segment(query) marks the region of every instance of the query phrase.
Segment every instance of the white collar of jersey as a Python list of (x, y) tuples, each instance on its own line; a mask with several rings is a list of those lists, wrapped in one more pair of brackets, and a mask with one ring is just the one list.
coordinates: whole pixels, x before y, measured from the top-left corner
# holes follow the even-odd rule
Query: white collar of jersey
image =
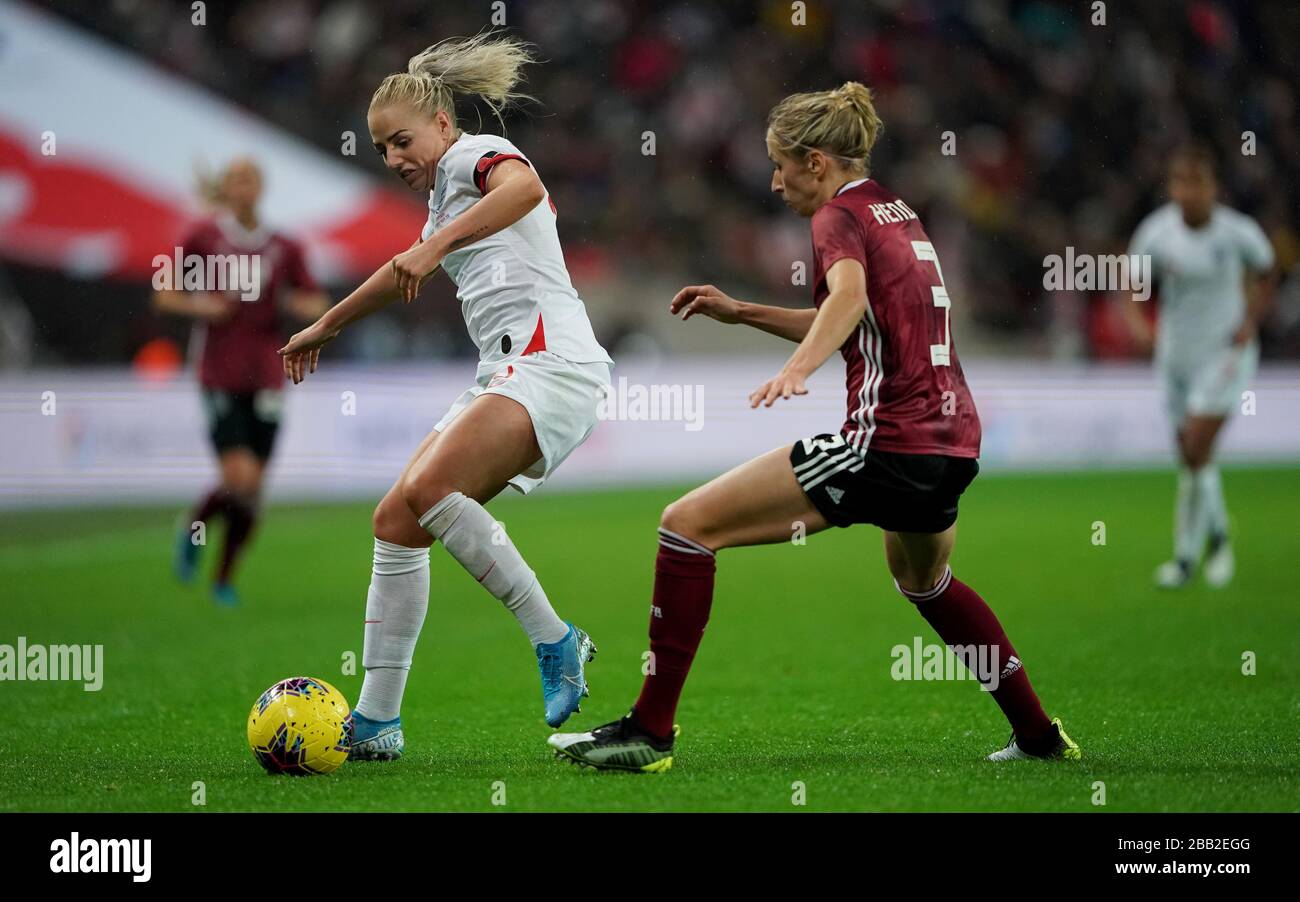
[(447, 147), (435, 168), (434, 183), (430, 186), (429, 195), (429, 207), (432, 211), (444, 198), (439, 193), (439, 185), (444, 184), (447, 177), (448, 162), (457, 151), (466, 145), (465, 137), (471, 137), (464, 132), (460, 132)]
[(863, 184), (870, 180), (869, 178), (863, 178), (849, 182), (844, 185), (837, 191), (835, 196), (838, 196), (846, 191)]
[(461, 131), (448, 145), (435, 168), (437, 172), (442, 172), (446, 167), (447, 161), (456, 153), (468, 145), (466, 138), (477, 137)]
[(216, 223), (226, 240), (232, 244), (240, 247), (253, 248), (259, 247), (266, 243), (270, 233), (262, 224), (252, 230), (246, 229), (230, 212), (225, 212), (216, 217)]

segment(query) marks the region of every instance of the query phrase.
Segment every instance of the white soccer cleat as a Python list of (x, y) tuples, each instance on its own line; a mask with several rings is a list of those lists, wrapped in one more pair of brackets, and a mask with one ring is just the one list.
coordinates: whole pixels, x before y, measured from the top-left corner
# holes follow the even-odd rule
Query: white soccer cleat
[(1013, 737), (1007, 746), (1002, 749), (987, 755), (986, 760), (993, 761), (1033, 760), (1034, 757), (1023, 751)]
[(1154, 582), (1161, 589), (1178, 589), (1184, 587), (1192, 578), (1192, 568), (1189, 563), (1177, 560), (1172, 560), (1159, 565), (1154, 574)]
[(1231, 545), (1225, 539), (1207, 558), (1203, 568), (1206, 581), (1211, 587), (1222, 588), (1232, 581), (1235, 573), (1235, 561)]

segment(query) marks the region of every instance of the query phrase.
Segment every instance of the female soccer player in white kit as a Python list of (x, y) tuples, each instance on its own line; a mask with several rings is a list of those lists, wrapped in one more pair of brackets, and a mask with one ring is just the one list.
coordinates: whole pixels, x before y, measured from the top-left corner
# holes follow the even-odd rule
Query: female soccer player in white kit
[(428, 608), (428, 549), (435, 540), (518, 619), (535, 648), (542, 679), (547, 723), (559, 727), (587, 693), (584, 666), (595, 650), (587, 634), (558, 618), (536, 577), (509, 538), (481, 505), (510, 485), (525, 494), (541, 483), (594, 430), (599, 399), (608, 391), (612, 360), (598, 343), (566, 269), (557, 232), (555, 207), (527, 158), (504, 137), (466, 134), (455, 125), (454, 98), (475, 94), (496, 113), (516, 98), (521, 66), (533, 61), (526, 44), (482, 34), (473, 38), (444, 40), (410, 59), (407, 72), (389, 75), (374, 93), (367, 116), (373, 142), (385, 165), (414, 191), (428, 191), (430, 215), (419, 240), (281, 349), (286, 371), (296, 384), (316, 368), (320, 348), (345, 326), (400, 298), (411, 302), (425, 278), (441, 265), (456, 284), (467, 328), (480, 353), (476, 383), (463, 393), (428, 435), (374, 513), (374, 567), (366, 606), (363, 687), (354, 711), (352, 759), (398, 758), (404, 747), (399, 708), (416, 640)]
[[(1175, 426), (1181, 463), (1177, 493), (1174, 559), (1161, 565), (1154, 574), (1158, 586), (1177, 589), (1189, 581), (1204, 550), (1207, 583), (1221, 587), (1231, 580), (1235, 567), (1228, 535), (1227, 514), (1218, 471), (1212, 459), (1214, 443), (1229, 414), (1240, 405), (1258, 366), (1259, 350), (1256, 332), (1266, 298), (1261, 279), (1273, 266), (1274, 254), (1268, 239), (1253, 218), (1216, 202), (1217, 185), (1212, 153), (1199, 145), (1188, 145), (1172, 156), (1169, 179), (1170, 202), (1148, 215), (1137, 228), (1129, 249), (1130, 255), (1149, 256), (1152, 274), (1160, 283), (1160, 318), (1154, 343), (1156, 365), (1164, 385), (1169, 414)], [(1144, 342), (1150, 343), (1149, 325), (1129, 304), (1131, 322)]]

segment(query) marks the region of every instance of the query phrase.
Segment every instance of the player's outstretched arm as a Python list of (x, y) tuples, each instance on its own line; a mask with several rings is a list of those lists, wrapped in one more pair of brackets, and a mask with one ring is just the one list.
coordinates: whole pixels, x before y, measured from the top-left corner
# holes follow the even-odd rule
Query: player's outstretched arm
[(750, 395), (751, 408), (762, 404), (769, 407), (778, 399), (808, 393), (804, 382), (847, 340), (864, 316), (867, 306), (865, 269), (860, 262), (852, 258), (843, 258), (833, 264), (827, 274), (828, 295), (816, 312), (816, 316), (804, 339), (778, 375)]
[(290, 316), (300, 322), (313, 322), (324, 314), (330, 306), (328, 297), (325, 292), (317, 290), (307, 290), (295, 289), (291, 293), (286, 304), (286, 309)]
[(724, 324), (744, 324), (794, 342), (803, 341), (817, 314), (815, 308), (793, 309), (749, 303), (732, 298), (713, 285), (685, 286), (670, 302), (670, 314), (681, 314), (684, 321), (699, 313)]
[(381, 309), (399, 298), (392, 261), (379, 269), (352, 293), (329, 309), (307, 328), (293, 335), (287, 344), (279, 350), (285, 375), (297, 384), (317, 368), (320, 348), (338, 335), (344, 327)]

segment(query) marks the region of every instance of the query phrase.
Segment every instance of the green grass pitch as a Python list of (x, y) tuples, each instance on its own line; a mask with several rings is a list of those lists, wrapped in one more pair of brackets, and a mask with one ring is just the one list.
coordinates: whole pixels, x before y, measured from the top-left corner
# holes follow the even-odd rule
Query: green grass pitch
[[(903, 682), (890, 679), (892, 646), (938, 639), (891, 586), (876, 529), (836, 530), (790, 545), (722, 552), (711, 623), (678, 714), (683, 729), (673, 770), (660, 776), (583, 772), (550, 756), (534, 657), (523, 635), (500, 605), (435, 548), (431, 604), (403, 707), (408, 754), (396, 763), (346, 765), (330, 777), (301, 779), (265, 776), (245, 746), (245, 717), (259, 692), (280, 678), (303, 674), (326, 678), (355, 702), (362, 676), (340, 672), (346, 651), (359, 657), (370, 550), (369, 504), (270, 509), (240, 574), (241, 609), (214, 608), (202, 587), (176, 585), (168, 570), (173, 509), (8, 513), (0, 522), (0, 642), (104, 644), (103, 690), (56, 682), (1, 682), (5, 726), (0, 732), (0, 810), (321, 811), (926, 810), (1161, 811), (1300, 810), (1300, 593), (1295, 588), (1300, 471), (1250, 468), (1224, 473), (1239, 566), (1233, 586), (1160, 593), (1149, 574), (1168, 552), (1174, 478), (1169, 472), (983, 476), (963, 501), (954, 571), (984, 595), (1002, 619), (1050, 713), (1059, 714), (1085, 753), (1082, 763), (989, 765), (980, 758), (1005, 743), (1008, 731), (995, 704), (971, 682)], [(504, 497), (490, 505), (542, 579), (560, 614), (587, 628), (601, 649), (589, 672), (594, 694), (565, 729), (592, 727), (625, 713), (641, 682), (658, 512), (677, 492), (659, 489)], [(195, 781), (205, 784), (206, 807), (192, 805)], [(1257, 674), (1243, 675), (1244, 652), (1256, 655)], [(1105, 785), (1105, 808), (1093, 805), (1098, 780)], [(1093, 544), (1097, 521), (1105, 524), (1105, 545)]]

